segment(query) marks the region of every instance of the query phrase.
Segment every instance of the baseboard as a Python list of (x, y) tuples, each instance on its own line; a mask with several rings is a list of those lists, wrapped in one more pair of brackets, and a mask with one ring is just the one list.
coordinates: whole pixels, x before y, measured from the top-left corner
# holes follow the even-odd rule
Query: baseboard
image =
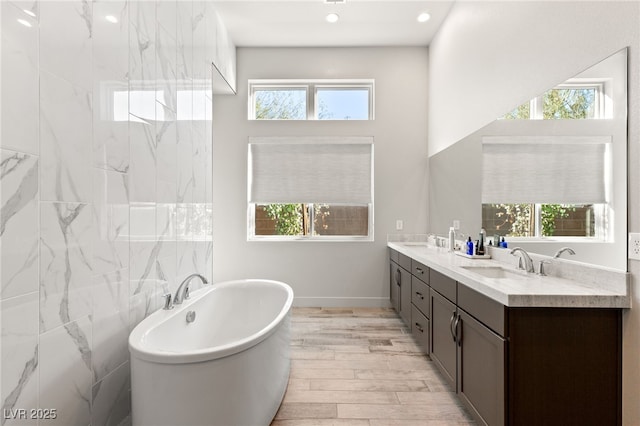
[(354, 307), (382, 307), (386, 308), (391, 306), (388, 298), (370, 297), (294, 297), (293, 306), (300, 307), (339, 307), (343, 308)]

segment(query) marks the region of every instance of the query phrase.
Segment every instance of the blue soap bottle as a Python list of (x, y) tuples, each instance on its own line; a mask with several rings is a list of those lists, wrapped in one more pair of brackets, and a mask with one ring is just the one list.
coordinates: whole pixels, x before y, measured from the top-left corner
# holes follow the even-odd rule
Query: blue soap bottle
[(506, 247), (508, 246), (506, 241), (505, 241), (504, 237), (501, 238), (500, 247), (504, 248), (508, 248)]
[(473, 243), (470, 236), (469, 235), (466, 245), (467, 249), (466, 250), (466, 254), (469, 255), (473, 255), (474, 251)]

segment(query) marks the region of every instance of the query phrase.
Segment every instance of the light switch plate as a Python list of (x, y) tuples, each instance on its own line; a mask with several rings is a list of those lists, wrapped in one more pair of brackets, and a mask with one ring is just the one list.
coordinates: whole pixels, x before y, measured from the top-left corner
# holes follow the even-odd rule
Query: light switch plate
[(628, 258), (631, 259), (640, 260), (640, 233), (629, 233), (628, 246)]
[(401, 231), (399, 230), (403, 230), (403, 220), (398, 219), (397, 221), (396, 219), (396, 230)]

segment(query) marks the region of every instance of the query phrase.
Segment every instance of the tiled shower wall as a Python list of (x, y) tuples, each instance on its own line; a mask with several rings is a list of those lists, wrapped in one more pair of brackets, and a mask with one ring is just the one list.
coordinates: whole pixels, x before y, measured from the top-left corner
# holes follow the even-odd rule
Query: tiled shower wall
[(29, 408), (55, 409), (55, 419), (41, 420), (39, 425), (117, 425), (130, 414), (130, 371), (127, 341), (130, 330), (161, 305), (161, 294), (174, 290), (186, 275), (196, 271), (212, 278), (212, 191), (211, 62), (220, 19), (206, 2), (175, 1), (2, 1), (2, 55), (1, 224), (2, 424), (34, 424)]

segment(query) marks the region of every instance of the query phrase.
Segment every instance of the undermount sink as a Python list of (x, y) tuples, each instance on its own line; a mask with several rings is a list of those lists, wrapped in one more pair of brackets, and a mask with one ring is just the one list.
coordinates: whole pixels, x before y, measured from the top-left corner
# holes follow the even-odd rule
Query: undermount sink
[(527, 276), (524, 273), (512, 270), (506, 269), (502, 267), (496, 266), (463, 266), (462, 268), (466, 270), (485, 277), (494, 279), (515, 278), (523, 278)]

